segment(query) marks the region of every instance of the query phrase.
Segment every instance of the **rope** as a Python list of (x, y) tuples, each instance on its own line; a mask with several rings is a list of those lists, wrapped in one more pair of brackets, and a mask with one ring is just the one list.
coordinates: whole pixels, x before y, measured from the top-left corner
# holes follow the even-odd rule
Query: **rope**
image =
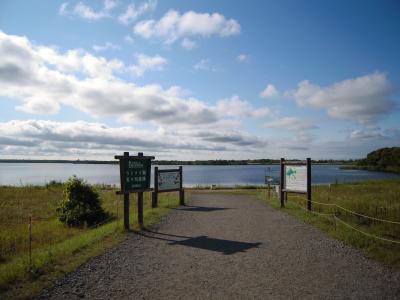
[(305, 211), (318, 215), (319, 215), (329, 220), (330, 219), (326, 216), (331, 216), (336, 220), (343, 224), (349, 228), (354, 230), (366, 236), (387, 242), (395, 243), (396, 244), (400, 244), (400, 241), (393, 240), (377, 236), (360, 230), (338, 218), (335, 214), (329, 214), (319, 213), (314, 211), (310, 211), (304, 208), (300, 205), (296, 203), (291, 201), (291, 203)]
[(332, 203), (325, 203), (309, 200), (306, 201), (311, 201), (311, 202), (316, 204), (330, 206), (334, 206), (345, 211), (358, 216), (370, 219), (377, 221), (383, 222), (400, 225), (400, 222), (399, 222), (373, 217), (359, 213), (352, 211), (336, 204)]
[(356, 228), (347, 223), (340, 219), (335, 216), (334, 217), (335, 219), (349, 228), (350, 228), (366, 236), (380, 240), (393, 243), (400, 244), (400, 241), (397, 241), (380, 237), (372, 234), (367, 233)]
[(303, 210), (317, 215), (326, 216), (334, 216), (334, 214), (330, 213), (321, 213), (313, 211), (309, 211), (309, 210), (304, 208), (300, 205), (294, 202), (290, 201), (290, 203), (291, 203)]
[(400, 225), (400, 222), (399, 222), (388, 220), (377, 218), (365, 215), (352, 211), (338, 205), (335, 206), (350, 213), (358, 216), (374, 220), (388, 223)]

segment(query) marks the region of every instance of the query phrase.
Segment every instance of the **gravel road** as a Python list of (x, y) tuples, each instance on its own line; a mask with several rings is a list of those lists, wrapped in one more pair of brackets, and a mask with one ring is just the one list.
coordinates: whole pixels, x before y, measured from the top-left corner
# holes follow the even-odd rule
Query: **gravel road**
[(76, 271), (59, 280), (53, 288), (43, 291), (38, 299), (75, 299), (79, 298), (102, 299), (290, 299), (297, 298), (322, 299), (400, 299), (400, 273), (392, 271), (371, 260), (365, 258), (361, 253), (325, 236), (316, 229), (272, 208), (252, 197), (232, 195), (199, 193), (193, 195), (189, 206), (177, 208), (154, 227), (139, 234), (130, 233), (120, 245), (101, 256), (93, 259), (83, 265)]

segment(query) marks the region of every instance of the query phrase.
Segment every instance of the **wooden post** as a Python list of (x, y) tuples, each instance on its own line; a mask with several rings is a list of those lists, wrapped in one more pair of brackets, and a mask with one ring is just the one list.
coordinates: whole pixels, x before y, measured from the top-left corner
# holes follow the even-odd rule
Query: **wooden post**
[[(138, 205), (137, 203), (138, 211), (138, 222), (141, 227), (142, 227), (144, 222), (143, 221), (143, 192), (139, 192), (137, 193), (137, 197)], [(138, 152), (138, 156), (140, 157), (144, 155), (143, 154), (142, 152)]]
[(129, 230), (129, 212), (130, 200), (129, 193), (124, 193), (124, 228), (125, 230)]
[(281, 208), (283, 208), (285, 207), (284, 202), (284, 194), (285, 192), (283, 191), (284, 185), (284, 165), (285, 159), (283, 158), (281, 158), (280, 161), (280, 195)]
[(312, 210), (311, 193), (311, 158), (307, 158), (307, 208), (310, 212)]
[(180, 181), (180, 188), (179, 193), (180, 201), (180, 205), (185, 205), (184, 197), (183, 182), (183, 177), (182, 177), (183, 175), (182, 166), (179, 167)]
[[(130, 223), (129, 218), (129, 213), (130, 199), (129, 194), (130, 193), (126, 192), (124, 194), (124, 228), (125, 230), (129, 230), (130, 225), (128, 224)], [(128, 159), (129, 157), (129, 152), (124, 152), (124, 158)], [(123, 185), (124, 183), (125, 182), (121, 181), (121, 191), (125, 191), (123, 190), (125, 189)], [(123, 174), (121, 173), (121, 178), (123, 178)], [(121, 171), (122, 173), (122, 170), (120, 170)]]
[(155, 167), (154, 170), (154, 192), (152, 194), (152, 208), (154, 208), (158, 207), (158, 167)]
[(31, 270), (32, 262), (32, 216), (30, 216), (29, 219), (29, 267)]
[(137, 193), (138, 199), (138, 222), (141, 227), (142, 227), (144, 222), (143, 219), (143, 192), (139, 192)]

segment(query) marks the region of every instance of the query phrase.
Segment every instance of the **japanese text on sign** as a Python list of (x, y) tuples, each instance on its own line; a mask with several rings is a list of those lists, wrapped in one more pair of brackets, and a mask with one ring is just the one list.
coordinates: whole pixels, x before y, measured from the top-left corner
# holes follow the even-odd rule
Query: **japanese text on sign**
[(150, 184), (150, 175), (151, 169), (150, 171), (151, 164), (150, 160), (143, 160), (145, 159), (136, 160), (134, 159), (124, 160), (123, 164), (124, 190), (127, 191), (132, 191), (140, 189), (144, 189), (149, 188)]

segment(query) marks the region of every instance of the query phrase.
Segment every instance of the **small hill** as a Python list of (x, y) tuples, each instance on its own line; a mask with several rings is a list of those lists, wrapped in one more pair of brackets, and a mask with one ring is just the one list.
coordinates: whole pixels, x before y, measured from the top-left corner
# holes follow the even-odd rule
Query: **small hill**
[(358, 161), (355, 166), (356, 168), (369, 170), (391, 172), (400, 173), (400, 147), (392, 147), (390, 148), (383, 148), (370, 152), (367, 157)]

